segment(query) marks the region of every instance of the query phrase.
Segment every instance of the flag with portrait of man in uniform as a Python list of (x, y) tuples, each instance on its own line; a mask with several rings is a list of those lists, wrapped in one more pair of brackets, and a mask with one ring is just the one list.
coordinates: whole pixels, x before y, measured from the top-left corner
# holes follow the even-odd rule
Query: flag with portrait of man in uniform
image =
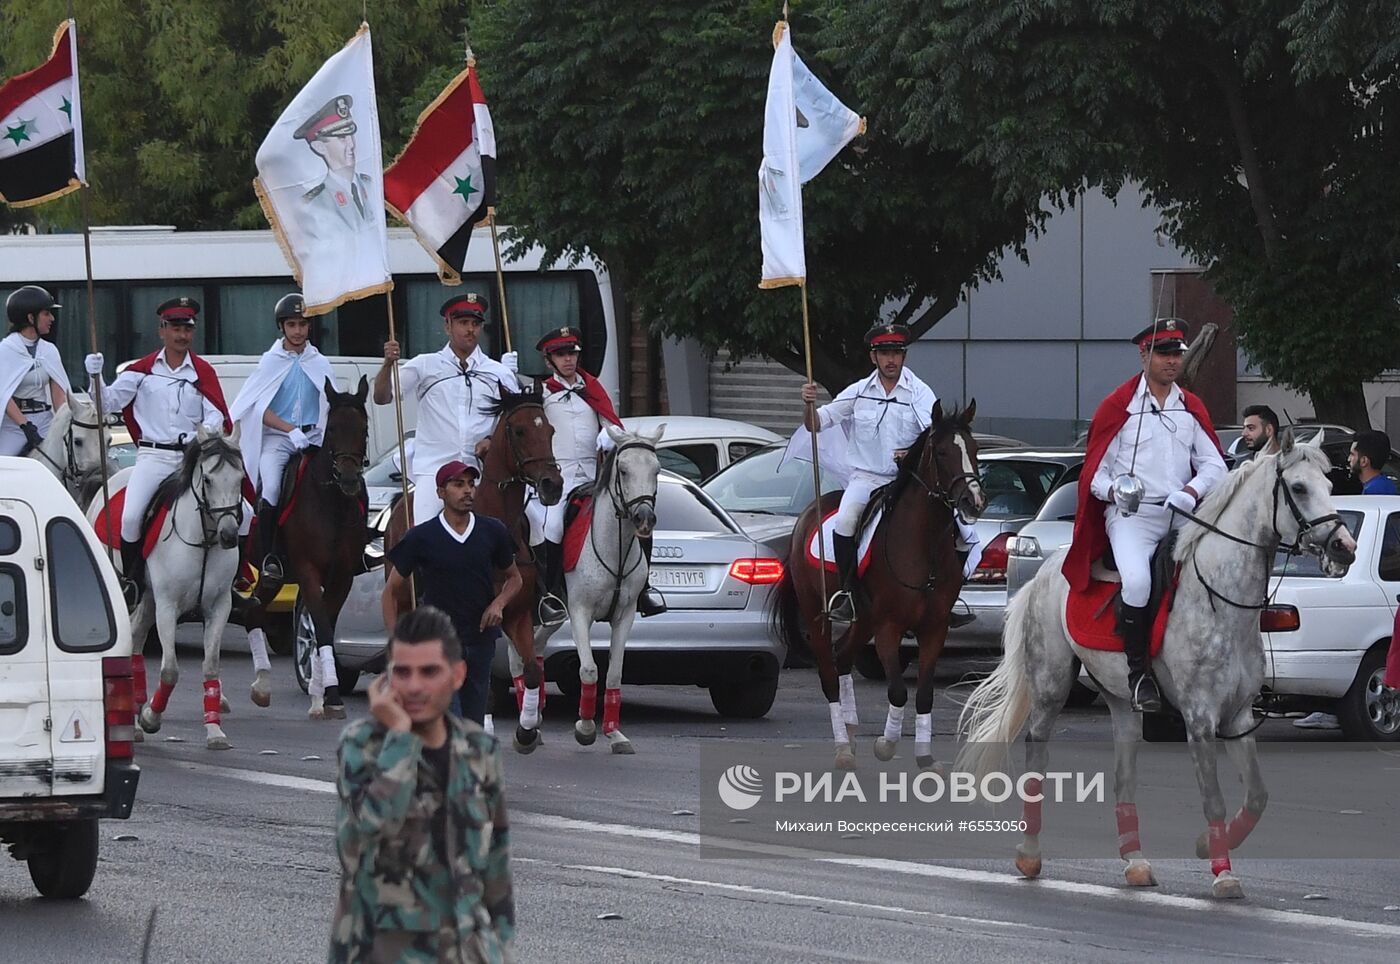
[(285, 109), (257, 152), (255, 191), (301, 287), (307, 316), (324, 313), (343, 303), (392, 289), (392, 280), (388, 262), (381, 148), (369, 27), (365, 24), (343, 48), (328, 59)]

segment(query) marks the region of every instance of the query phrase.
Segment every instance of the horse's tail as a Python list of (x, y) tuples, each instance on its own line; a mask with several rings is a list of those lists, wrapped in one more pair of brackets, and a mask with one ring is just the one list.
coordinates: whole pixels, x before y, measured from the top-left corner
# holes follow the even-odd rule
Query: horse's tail
[(958, 756), (955, 769), (976, 774), (979, 779), (1002, 766), (1007, 758), (1010, 746), (1029, 716), (1031, 702), (1026, 663), (1026, 641), (1034, 598), (1040, 587), (1038, 578), (1026, 586), (1009, 602), (1003, 634), (1003, 656), (997, 668), (972, 691), (959, 716), (958, 731), (965, 736), (966, 743)]
[(784, 575), (770, 594), (768, 600), (768, 616), (770, 633), (776, 638), (782, 641), (789, 651), (806, 646), (806, 639), (801, 630), (797, 592), (793, 571), (793, 567), (790, 563), (785, 569)]

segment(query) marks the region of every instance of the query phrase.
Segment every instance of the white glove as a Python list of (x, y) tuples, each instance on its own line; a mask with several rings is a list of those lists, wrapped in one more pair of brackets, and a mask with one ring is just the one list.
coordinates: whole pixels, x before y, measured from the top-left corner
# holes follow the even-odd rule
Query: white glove
[(1194, 497), (1183, 489), (1172, 493), (1165, 499), (1165, 504), (1169, 509), (1173, 507), (1185, 513), (1194, 513), (1197, 503)]
[(312, 444), (309, 439), (300, 428), (295, 427), (288, 432), (289, 439), (298, 450), (304, 450)]
[(502, 354), (500, 360), (501, 364), (514, 374), (518, 373), (518, 352), (510, 351)]
[(606, 426), (599, 433), (597, 440), (597, 449), (604, 452), (609, 452), (616, 448), (616, 444), (608, 431)]
[(92, 376), (100, 376), (103, 370), (105, 362), (103, 354), (99, 353), (93, 353), (86, 355), (84, 364), (86, 372)]

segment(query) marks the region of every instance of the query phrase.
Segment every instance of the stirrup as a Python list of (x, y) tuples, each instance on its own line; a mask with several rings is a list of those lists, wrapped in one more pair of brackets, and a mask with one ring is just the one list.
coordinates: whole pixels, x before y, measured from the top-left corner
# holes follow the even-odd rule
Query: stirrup
[(134, 612), (141, 602), (142, 595), (140, 586), (135, 579), (123, 576), (120, 581), (123, 598), (129, 612)]
[(956, 608), (949, 614), (949, 629), (957, 629), (965, 626), (975, 621), (977, 616), (969, 611), (965, 611), (959, 612)]
[(847, 623), (854, 622), (856, 617), (852, 593), (848, 590), (842, 589), (832, 594), (828, 602), (829, 617), (832, 621)]
[(538, 601), (537, 610), (540, 626), (548, 628), (552, 628), (562, 625), (566, 620), (568, 615), (567, 608), (563, 601), (553, 593), (545, 593)]
[(1162, 710), (1162, 699), (1154, 677), (1150, 672), (1144, 672), (1139, 677), (1135, 684), (1132, 684), (1131, 707), (1134, 712), (1143, 713), (1156, 713)]
[(666, 612), (668, 608), (661, 594), (648, 584), (639, 596), (637, 603), (637, 614), (644, 618), (661, 614)]
[(284, 570), (280, 560), (275, 554), (269, 553), (261, 563), (259, 578), (261, 582), (274, 582), (280, 584), (284, 582), (285, 578)]

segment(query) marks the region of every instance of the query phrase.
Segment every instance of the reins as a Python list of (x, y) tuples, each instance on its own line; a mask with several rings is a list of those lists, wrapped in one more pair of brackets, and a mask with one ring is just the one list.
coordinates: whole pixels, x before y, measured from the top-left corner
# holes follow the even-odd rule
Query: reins
[[(910, 472), (910, 477), (924, 489), (928, 503), (939, 503), (948, 510), (948, 519), (938, 536), (929, 543), (931, 547), (941, 542), (955, 527), (957, 510), (955, 492), (958, 484), (970, 488), (974, 482), (980, 482), (980, 477), (975, 473), (960, 473), (950, 479), (948, 485), (943, 484), (935, 457), (935, 447), (930, 426), (920, 457), (919, 465)], [(883, 554), (886, 567), (894, 581), (904, 588), (919, 593), (926, 593), (936, 588), (935, 568), (937, 563), (930, 549), (927, 565), (927, 575), (923, 585), (915, 585), (904, 580), (890, 555), (890, 540), (887, 536), (883, 541)], [(932, 485), (924, 479), (922, 474), (925, 463), (931, 463), (933, 479)], [(891, 518), (898, 502), (891, 501), (887, 503)]]

